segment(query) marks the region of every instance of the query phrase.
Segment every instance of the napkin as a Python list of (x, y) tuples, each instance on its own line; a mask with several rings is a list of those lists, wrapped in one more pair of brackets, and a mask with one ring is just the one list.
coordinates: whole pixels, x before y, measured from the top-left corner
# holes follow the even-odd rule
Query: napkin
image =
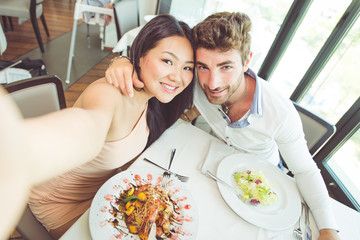
[(206, 175), (207, 169), (216, 175), (217, 168), (222, 159), (223, 159), (228, 156), (238, 152), (237, 150), (233, 148), (218, 140), (211, 140), (210, 145), (208, 153), (201, 167), (201, 172)]
[(32, 76), (28, 70), (17, 68), (8, 68), (1, 71), (0, 72), (0, 83), (4, 84), (9, 83), (7, 84), (14, 82), (32, 77)]
[(275, 231), (267, 230), (260, 228), (259, 227), (258, 234), (256, 240), (286, 240), (293, 239), (293, 233), (292, 235), (293, 228), (290, 228), (286, 230), (282, 231)]

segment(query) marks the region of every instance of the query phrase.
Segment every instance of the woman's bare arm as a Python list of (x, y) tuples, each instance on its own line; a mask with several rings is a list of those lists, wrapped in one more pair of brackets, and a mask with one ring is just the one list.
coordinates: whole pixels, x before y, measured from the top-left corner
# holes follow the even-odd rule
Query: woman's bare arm
[(40, 182), (67, 171), (92, 159), (98, 154), (105, 141), (115, 110), (117, 90), (113, 87), (105, 83), (98, 83), (87, 88), (80, 98), (81, 103), (77, 103), (78, 107), (70, 108), (42, 116), (42, 117), (27, 120), (24, 122), (27, 155), (32, 157), (32, 163), (29, 167), (34, 174), (31, 179), (35, 183)]

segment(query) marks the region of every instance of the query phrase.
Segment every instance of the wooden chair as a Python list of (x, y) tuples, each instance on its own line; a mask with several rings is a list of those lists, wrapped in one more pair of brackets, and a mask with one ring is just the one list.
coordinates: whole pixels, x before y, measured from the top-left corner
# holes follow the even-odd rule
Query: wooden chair
[(44, 48), (39, 28), (37, 18), (40, 17), (45, 30), (47, 36), (49, 37), (49, 33), (43, 13), (43, 9), (42, 4), (43, 0), (0, 0), (0, 16), (14, 17), (31, 19), (32, 24), (41, 52), (45, 52)]
[[(66, 107), (66, 104), (61, 80), (56, 75), (43, 75), (45, 76), (36, 77), (15, 82), (3, 85), (6, 90), (7, 90), (18, 106), (24, 117), (27, 118), (34, 117), (59, 110)], [(39, 221), (35, 217), (28, 206), (27, 206), (16, 228), (19, 233), (27, 240), (53, 240), (52, 236), (49, 233)]]
[(17, 104), (25, 119), (26, 118), (34, 117), (38, 116), (65, 108), (66, 108), (66, 103), (63, 89), (61, 81), (56, 75), (45, 75), (36, 77), (23, 80), (3, 85)]

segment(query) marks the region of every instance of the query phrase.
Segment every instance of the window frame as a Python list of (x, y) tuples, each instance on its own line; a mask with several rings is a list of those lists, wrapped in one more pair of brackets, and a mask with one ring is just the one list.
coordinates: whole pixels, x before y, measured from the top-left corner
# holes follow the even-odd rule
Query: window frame
[(360, 13), (360, 1), (353, 0), (348, 7), (340, 19), (332, 32), (326, 41), (316, 57), (303, 77), (290, 97), (290, 99), (297, 102), (301, 101), (304, 96), (325, 66), (333, 55), (337, 48), (339, 46), (359, 17)]
[(337, 130), (333, 137), (328, 141), (325, 145), (314, 157), (314, 159), (321, 171), (321, 173), (328, 188), (337, 200), (350, 207), (360, 212), (360, 202), (358, 202), (354, 199), (346, 188), (341, 181), (331, 169), (327, 162), (353, 135), (360, 127), (360, 96), (352, 106), (343, 116), (336, 125)]
[(258, 76), (259, 76), (265, 80), (269, 80), (272, 75), (290, 43), (307, 12), (310, 6), (311, 6), (312, 0), (295, 0), (289, 10), (277, 34), (272, 45), (269, 50), (258, 72)]

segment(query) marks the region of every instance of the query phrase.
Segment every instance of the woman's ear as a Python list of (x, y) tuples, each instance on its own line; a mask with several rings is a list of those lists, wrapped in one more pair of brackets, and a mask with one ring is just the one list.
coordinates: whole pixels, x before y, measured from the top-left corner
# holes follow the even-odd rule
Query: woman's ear
[(140, 70), (143, 63), (144, 59), (143, 61), (143, 57), (140, 57), (139, 62), (139, 68)]

